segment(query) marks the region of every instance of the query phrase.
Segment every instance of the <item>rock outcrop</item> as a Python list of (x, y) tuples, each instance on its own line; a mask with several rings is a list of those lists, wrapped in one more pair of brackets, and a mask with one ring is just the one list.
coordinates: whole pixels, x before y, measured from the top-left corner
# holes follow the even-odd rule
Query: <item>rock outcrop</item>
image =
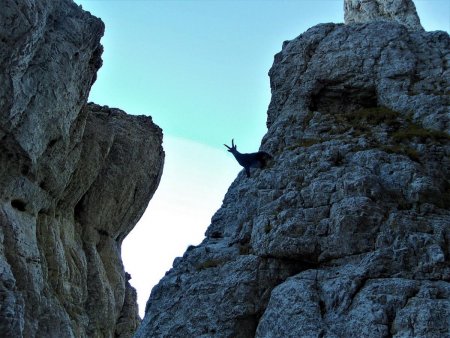
[(0, 189), (0, 337), (130, 337), (139, 323), (135, 291), (130, 285), (122, 264), (120, 249), (122, 241), (139, 219), (159, 182), (163, 166), (162, 133), (149, 117), (128, 115), (119, 110), (85, 103), (101, 62), (102, 47), (99, 42), (104, 30), (103, 23), (69, 0), (16, 1), (1, 1), (0, 22)]
[(376, 20), (368, 23), (324, 24), (313, 27), (292, 41), (285, 42), (269, 73), (272, 91), (267, 123), (268, 129), (260, 147), (274, 156), (273, 163), (266, 170), (255, 170), (248, 179), (242, 171), (229, 189), (201, 244), (189, 247), (184, 256), (175, 260), (172, 268), (154, 289), (147, 304), (145, 317), (135, 337), (450, 337), (450, 116), (449, 101), (450, 79), (450, 39), (448, 33), (411, 30), (401, 22)]
[(410, 0), (344, 0), (344, 18), (346, 24), (353, 23), (364, 23), (376, 21), (392, 21), (400, 23), (404, 25), (411, 30), (422, 31), (424, 30), (420, 23), (420, 20), (417, 14), (414, 3)]

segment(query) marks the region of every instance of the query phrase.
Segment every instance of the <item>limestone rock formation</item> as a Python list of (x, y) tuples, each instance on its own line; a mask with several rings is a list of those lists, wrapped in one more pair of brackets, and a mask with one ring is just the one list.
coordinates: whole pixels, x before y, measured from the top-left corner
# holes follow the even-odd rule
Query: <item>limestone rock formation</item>
[(344, 15), (345, 23), (364, 23), (376, 21), (392, 21), (404, 24), (408, 29), (413, 30), (422, 31), (424, 30), (420, 23), (420, 20), (417, 14), (414, 3), (410, 0), (344, 0)]
[(145, 317), (135, 337), (450, 337), (450, 112), (449, 103), (450, 81), (450, 39), (447, 33), (412, 30), (398, 22), (377, 20), (373, 22), (317, 25), (293, 40), (285, 42), (269, 73), (272, 93), (267, 122), (268, 130), (260, 148), (275, 157), (268, 169), (254, 171), (249, 179), (242, 171), (229, 189), (201, 244), (189, 247), (184, 256), (175, 260), (172, 268), (154, 289), (147, 304)]
[(121, 243), (140, 217), (159, 182), (163, 164), (162, 133), (149, 117), (127, 115), (119, 110), (85, 103), (101, 61), (102, 47), (99, 42), (104, 30), (103, 23), (69, 0), (16, 1), (0, 1), (0, 185), (0, 337), (130, 337), (140, 321), (137, 311), (135, 290), (131, 287), (121, 261)]

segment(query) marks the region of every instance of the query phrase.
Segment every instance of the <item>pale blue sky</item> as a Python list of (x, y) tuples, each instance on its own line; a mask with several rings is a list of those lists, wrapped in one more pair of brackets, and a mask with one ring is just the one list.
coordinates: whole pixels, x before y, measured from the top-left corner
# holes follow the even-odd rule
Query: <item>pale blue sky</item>
[[(343, 21), (343, 0), (270, 1), (266, 0), (223, 1), (211, 0), (157, 1), (77, 0), (83, 7), (102, 19), (106, 25), (106, 32), (102, 42), (105, 47), (103, 57), (104, 63), (90, 97), (95, 102), (121, 108), (132, 114), (150, 114), (166, 134), (186, 138), (220, 148), (225, 140), (235, 137), (243, 149), (257, 148), (265, 130), (265, 114), (270, 98), (269, 80), (267, 73), (273, 61), (273, 55), (279, 51), (284, 40), (291, 39), (317, 23)], [(424, 25), (428, 30), (449, 28), (450, 23), (449, 12), (450, 1), (436, 0), (416, 1), (419, 13), (423, 12), (422, 19)]]
[[(181, 255), (188, 245), (200, 242), (213, 214), (219, 207), (227, 188), (241, 169), (223, 146), (234, 137), (239, 149), (244, 152), (256, 151), (265, 132), (266, 113), (270, 98), (269, 78), (267, 74), (272, 64), (274, 55), (281, 50), (282, 41), (294, 38), (315, 24), (329, 22), (343, 22), (343, 0), (224, 0), (164, 0), (74, 0), (106, 23), (106, 31), (102, 43), (105, 47), (103, 62), (89, 99), (97, 103), (120, 108), (131, 114), (149, 114), (164, 131), (164, 145), (166, 152), (166, 165), (161, 183), (143, 218), (125, 241), (123, 247), (124, 268), (132, 275), (131, 283), (137, 288), (141, 316), (152, 286), (162, 277), (175, 257)], [(450, 30), (450, 0), (415, 0), (416, 7), (425, 30)]]
[(283, 40), (291, 39), (317, 22), (332, 21), (342, 21), (342, 3), (337, 1), (118, 1), (78, 1), (86, 9), (102, 18), (106, 24), (106, 32), (102, 42), (105, 46), (104, 63), (90, 97), (97, 103), (120, 107), (131, 114), (150, 114), (166, 134), (186, 138), (217, 147), (234, 137), (242, 149), (258, 148), (261, 138), (265, 132), (265, 114), (270, 98), (269, 80), (267, 74), (272, 63), (274, 54), (280, 50)]

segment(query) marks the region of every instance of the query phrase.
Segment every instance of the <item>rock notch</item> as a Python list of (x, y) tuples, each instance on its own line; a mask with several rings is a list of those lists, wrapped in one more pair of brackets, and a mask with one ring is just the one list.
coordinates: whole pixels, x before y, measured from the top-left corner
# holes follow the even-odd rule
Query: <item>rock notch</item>
[(119, 110), (85, 103), (101, 63), (103, 23), (69, 0), (44, 0), (40, 1), (9, 1), (3, 2), (0, 17), (0, 201), (0, 337), (131, 337), (140, 321), (137, 311), (136, 292), (130, 285), (121, 260), (121, 243), (143, 213), (159, 182), (163, 166), (162, 133), (149, 117), (128, 115)]

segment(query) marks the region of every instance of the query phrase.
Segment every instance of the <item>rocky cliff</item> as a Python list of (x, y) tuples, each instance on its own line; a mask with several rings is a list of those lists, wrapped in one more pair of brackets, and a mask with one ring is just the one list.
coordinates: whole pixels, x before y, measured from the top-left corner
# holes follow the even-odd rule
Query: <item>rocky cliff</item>
[(0, 1), (0, 307), (0, 337), (130, 337), (139, 323), (135, 291), (130, 285), (121, 260), (120, 244), (140, 217), (159, 182), (163, 164), (162, 133), (149, 117), (127, 115), (122, 111), (85, 103), (101, 62), (102, 47), (99, 42), (104, 30), (102, 22), (81, 9), (70, 0), (14, 1)]
[[(411, 18), (412, 1), (401, 1), (407, 6), (395, 10), (398, 20), (392, 20), (392, 12), (380, 10), (397, 1), (362, 1), (346, 1), (346, 18), (360, 17), (342, 24), (319, 24), (292, 40), (284, 42), (269, 73), (272, 93), (267, 122), (268, 130), (260, 148), (274, 155), (273, 163), (265, 170), (253, 169), (251, 179), (240, 173), (227, 192), (222, 206), (213, 217), (202, 244), (188, 248), (184, 256), (175, 260), (172, 268), (154, 289), (147, 304), (145, 317), (135, 337), (450, 337), (450, 108), (450, 37), (445, 32), (424, 32), (415, 13), (414, 26), (409, 25), (402, 18)], [(369, 7), (368, 15), (355, 12)]]

